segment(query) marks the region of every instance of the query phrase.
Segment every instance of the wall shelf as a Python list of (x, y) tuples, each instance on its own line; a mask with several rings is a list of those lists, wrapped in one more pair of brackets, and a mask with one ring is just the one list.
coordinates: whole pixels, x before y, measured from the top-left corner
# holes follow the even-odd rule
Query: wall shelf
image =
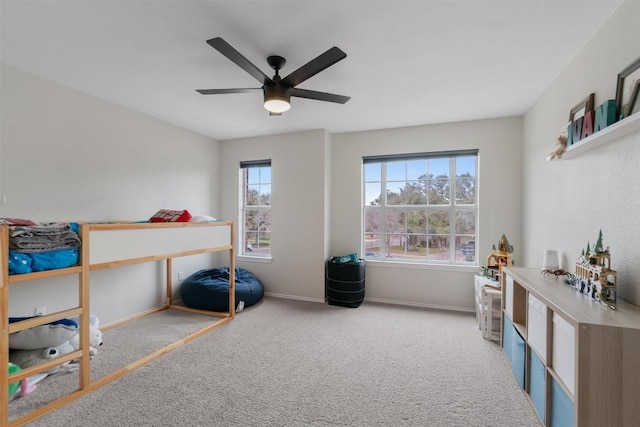
[(562, 157), (562, 160), (574, 158), (592, 149), (614, 141), (618, 139), (636, 132), (640, 131), (640, 113), (635, 113), (588, 137), (568, 147)]

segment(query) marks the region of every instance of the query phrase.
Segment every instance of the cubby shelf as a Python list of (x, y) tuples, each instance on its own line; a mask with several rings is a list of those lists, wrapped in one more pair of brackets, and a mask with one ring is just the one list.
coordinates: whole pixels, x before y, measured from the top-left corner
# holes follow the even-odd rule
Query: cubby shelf
[(568, 147), (562, 157), (562, 160), (574, 158), (588, 151), (636, 132), (640, 131), (640, 113), (635, 113), (588, 137)]
[(640, 418), (640, 408), (637, 403), (638, 381), (640, 377), (640, 367), (637, 362), (637, 356), (640, 352), (640, 307), (618, 300), (617, 308), (613, 310), (555, 278), (542, 276), (539, 269), (516, 267), (504, 268), (502, 346), (516, 379), (525, 392), (544, 426), (591, 427), (611, 426), (620, 427), (637, 426)]

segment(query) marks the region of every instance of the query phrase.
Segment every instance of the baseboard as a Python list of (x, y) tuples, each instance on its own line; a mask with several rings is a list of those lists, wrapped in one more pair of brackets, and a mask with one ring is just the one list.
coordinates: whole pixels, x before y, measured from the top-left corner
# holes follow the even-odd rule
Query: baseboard
[[(382, 299), (365, 297), (365, 302), (370, 302), (388, 304), (434, 309), (463, 312), (475, 313), (475, 308), (467, 308), (461, 307), (419, 303), (413, 303), (405, 301)], [(284, 299), (298, 300), (314, 302), (325, 303), (324, 299), (311, 298), (295, 296), (293, 295), (265, 292), (265, 296)]]
[(111, 322), (100, 326), (99, 327), (103, 332), (109, 329), (114, 328), (119, 326), (141, 318), (155, 313), (166, 309), (166, 306), (157, 306), (159, 307), (149, 309), (117, 320)]
[[(132, 321), (163, 310), (167, 308), (164, 304), (156, 307), (122, 318), (103, 325), (100, 325), (100, 329), (104, 331), (130, 322)], [(172, 301), (172, 305), (185, 305), (181, 297), (179, 299)]]
[(404, 301), (392, 300), (377, 298), (371, 298), (365, 297), (365, 302), (371, 302), (389, 304), (425, 308), (442, 310), (464, 312), (475, 313), (475, 309), (473, 308), (460, 307), (421, 303), (416, 303)]
[(280, 294), (268, 292), (265, 292), (265, 296), (273, 297), (277, 298), (288, 299), (305, 301), (314, 302), (325, 303), (324, 299), (313, 298), (303, 297), (292, 295), (284, 294)]

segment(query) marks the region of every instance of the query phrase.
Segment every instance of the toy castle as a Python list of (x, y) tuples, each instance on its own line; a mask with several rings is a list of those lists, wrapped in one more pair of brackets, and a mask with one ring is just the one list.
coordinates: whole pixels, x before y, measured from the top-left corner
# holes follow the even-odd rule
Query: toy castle
[(494, 243), (491, 252), (487, 258), (486, 263), (487, 268), (492, 272), (491, 276), (493, 277), (497, 276), (498, 281), (502, 284), (502, 271), (503, 267), (513, 265), (512, 255), (513, 251), (513, 246), (510, 245), (504, 233), (503, 232), (498, 244), (498, 250)]
[(579, 279), (575, 285), (580, 291), (588, 294), (593, 298), (614, 307), (617, 300), (617, 272), (611, 269), (609, 248), (604, 248), (602, 242), (602, 231), (600, 231), (596, 244), (590, 250), (589, 243), (576, 262), (576, 275)]

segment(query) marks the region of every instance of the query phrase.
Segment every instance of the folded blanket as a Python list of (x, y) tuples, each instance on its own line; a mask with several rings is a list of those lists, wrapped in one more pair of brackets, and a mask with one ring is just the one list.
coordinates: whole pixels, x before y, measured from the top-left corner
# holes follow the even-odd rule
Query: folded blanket
[(17, 226), (11, 227), (9, 239), (9, 248), (14, 251), (25, 253), (38, 253), (62, 249), (75, 248), (80, 247), (81, 243), (79, 236), (72, 229), (70, 224), (66, 223), (44, 223), (31, 226)]

